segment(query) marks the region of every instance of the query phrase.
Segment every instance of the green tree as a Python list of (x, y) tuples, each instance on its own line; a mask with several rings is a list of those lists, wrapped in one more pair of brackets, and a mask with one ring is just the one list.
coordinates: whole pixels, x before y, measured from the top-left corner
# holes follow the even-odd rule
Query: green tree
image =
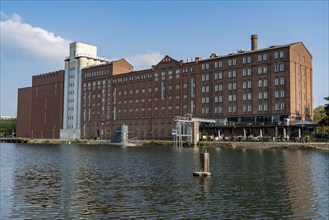
[(328, 97), (323, 98), (327, 101), (328, 101), (328, 103), (325, 104), (324, 109), (324, 114), (325, 114), (323, 118), (319, 121), (320, 124), (327, 125), (329, 126), (329, 101), (329, 97)]
[(326, 113), (325, 115), (324, 105), (323, 107), (322, 105), (317, 107), (313, 110), (314, 114), (313, 121), (318, 122), (320, 122), (324, 117), (325, 119)]
[(12, 135), (10, 134), (15, 133), (16, 133), (16, 118), (5, 119), (1, 118), (0, 119), (0, 136)]
[[(314, 109), (314, 115), (313, 120), (321, 125), (317, 129), (317, 133), (323, 136), (324, 135), (328, 135), (329, 133), (329, 103), (328, 103), (324, 105), (326, 106), (319, 106)], [(329, 101), (329, 97), (326, 97), (325, 100)]]

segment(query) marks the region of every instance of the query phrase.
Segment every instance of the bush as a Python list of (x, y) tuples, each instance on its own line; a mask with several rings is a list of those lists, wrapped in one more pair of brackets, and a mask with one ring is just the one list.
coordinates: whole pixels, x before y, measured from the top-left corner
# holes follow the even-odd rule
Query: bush
[(89, 136), (87, 135), (85, 135), (80, 138), (84, 140), (90, 139), (89, 138)]

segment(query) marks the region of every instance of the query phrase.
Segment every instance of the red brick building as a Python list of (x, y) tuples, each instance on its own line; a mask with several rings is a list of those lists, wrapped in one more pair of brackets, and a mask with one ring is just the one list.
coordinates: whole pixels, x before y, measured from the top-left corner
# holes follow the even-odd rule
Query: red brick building
[(32, 90), (31, 86), (26, 88), (22, 88), (18, 89), (18, 97), (17, 114), (16, 135), (16, 137), (22, 137), (27, 138), (31, 137), (31, 130), (30, 132), (31, 124), (31, 114), (32, 96), (31, 92)]
[(131, 132), (130, 136), (136, 136), (140, 138), (171, 138), (171, 131), (175, 127), (174, 116), (181, 116), (188, 113), (195, 117), (216, 119), (216, 124), (209, 128), (204, 128), (204, 132), (223, 133), (228, 136), (249, 135), (272, 135), (277, 129), (281, 135), (291, 130), (289, 122), (297, 120), (311, 120), (313, 115), (312, 72), (312, 56), (302, 42), (276, 46), (261, 49), (257, 48), (257, 35), (251, 35), (251, 51), (242, 51), (222, 56), (213, 54), (207, 59), (196, 58), (189, 62), (177, 61), (168, 56), (164, 57), (162, 61), (148, 69), (140, 71), (132, 71), (132, 66), (124, 60), (115, 61), (111, 63), (87, 68), (82, 70), (81, 119), (81, 135), (89, 137), (109, 138), (115, 127), (123, 123), (127, 124)]
[(24, 88), (18, 90), (17, 128), (17, 137), (37, 138), (54, 139), (59, 138), (59, 132), (62, 126), (63, 96), (64, 70), (38, 75), (32, 77), (32, 87)]

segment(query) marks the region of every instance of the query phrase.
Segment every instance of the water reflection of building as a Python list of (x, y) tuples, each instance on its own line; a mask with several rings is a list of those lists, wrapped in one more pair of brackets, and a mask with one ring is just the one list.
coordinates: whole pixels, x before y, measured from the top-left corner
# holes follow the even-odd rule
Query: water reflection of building
[(310, 167), (310, 163), (311, 162), (307, 161), (308, 156), (302, 154), (308, 154), (308, 152), (302, 151), (295, 152), (287, 150), (283, 152), (283, 159), (284, 157), (283, 165), (285, 169), (285, 195), (287, 203), (287, 207), (289, 207), (292, 214), (296, 219), (311, 219), (315, 217), (318, 217), (316, 211), (315, 207), (317, 206), (316, 195), (313, 182), (312, 171)]

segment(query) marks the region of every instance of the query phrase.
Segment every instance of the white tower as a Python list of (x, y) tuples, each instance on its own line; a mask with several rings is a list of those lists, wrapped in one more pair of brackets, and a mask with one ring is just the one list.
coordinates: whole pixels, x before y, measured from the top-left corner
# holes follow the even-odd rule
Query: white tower
[(108, 60), (97, 57), (97, 47), (79, 42), (75, 42), (70, 44), (70, 55), (65, 60), (65, 68), (64, 91), (63, 121), (63, 128), (60, 132), (60, 139), (80, 139), (80, 130), (81, 96), (81, 72), (82, 68), (84, 68), (95, 65), (104, 64), (109, 62)]

